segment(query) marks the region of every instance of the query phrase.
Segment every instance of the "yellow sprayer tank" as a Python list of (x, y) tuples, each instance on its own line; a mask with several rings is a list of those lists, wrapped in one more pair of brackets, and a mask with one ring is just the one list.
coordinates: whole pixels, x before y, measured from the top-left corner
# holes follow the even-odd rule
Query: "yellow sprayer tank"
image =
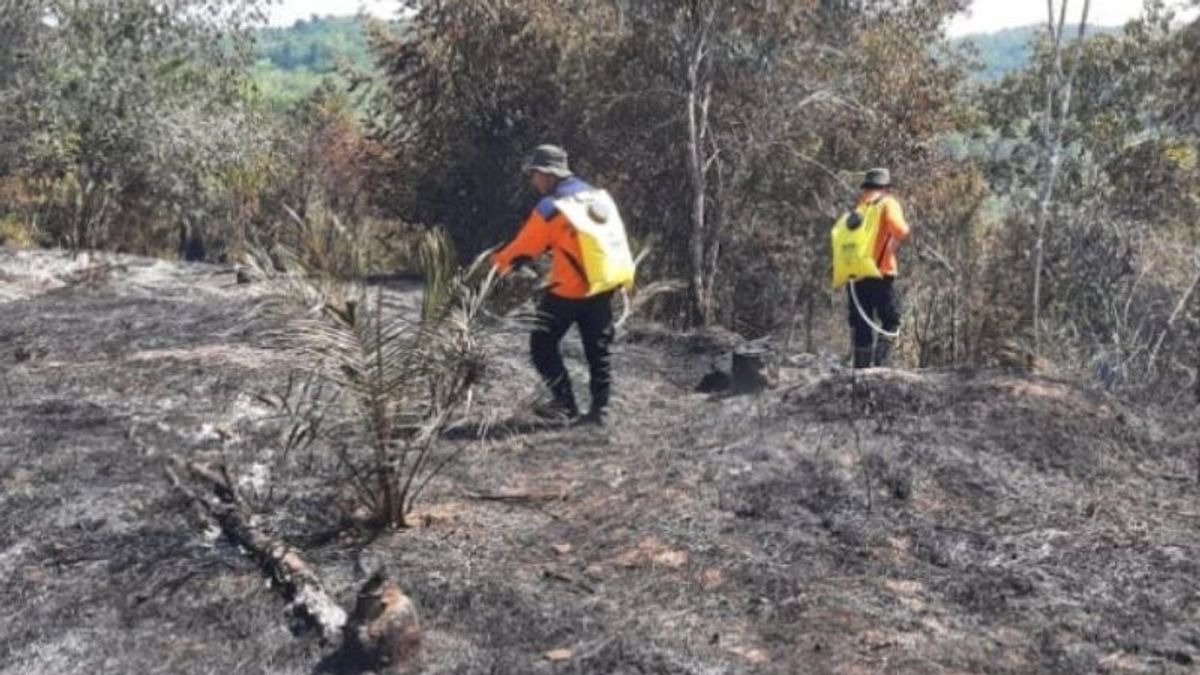
[(588, 297), (621, 288), (631, 289), (635, 280), (635, 267), (623, 221), (612, 197), (605, 190), (591, 190), (554, 201), (555, 205), (567, 218), (578, 232), (583, 266), (589, 285)]
[(833, 258), (833, 285), (836, 290), (851, 281), (882, 278), (875, 256), (875, 247), (880, 227), (883, 209), (882, 199), (846, 212), (839, 218), (831, 232), (831, 242)]

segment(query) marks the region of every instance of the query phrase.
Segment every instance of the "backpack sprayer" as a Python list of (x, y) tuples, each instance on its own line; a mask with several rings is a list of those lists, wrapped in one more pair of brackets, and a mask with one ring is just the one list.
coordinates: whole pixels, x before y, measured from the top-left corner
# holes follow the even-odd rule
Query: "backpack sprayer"
[[(614, 323), (616, 329), (623, 327), (632, 313), (634, 303), (630, 293), (634, 285), (637, 266), (649, 252), (648, 247), (634, 259), (629, 245), (624, 223), (614, 201), (606, 190), (593, 189), (554, 200), (554, 206), (567, 218), (578, 237), (581, 257), (577, 258), (563, 250), (556, 253), (565, 256), (578, 275), (586, 281), (588, 288), (586, 298), (616, 291), (622, 299), (621, 315)], [(524, 269), (533, 260), (525, 258), (514, 261), (517, 268)], [(551, 286), (542, 285), (541, 290), (547, 290)]]
[[(865, 279), (883, 279), (879, 263), (874, 253), (880, 232), (884, 197), (880, 196), (869, 203), (847, 212), (839, 218), (831, 232), (831, 239), (833, 258), (833, 287), (838, 289), (848, 284), (852, 301), (860, 317), (877, 334), (890, 338), (899, 337), (899, 329), (889, 332), (870, 318), (861, 303), (856, 291), (855, 282)], [(889, 244), (885, 240), (884, 252)]]
[(566, 216), (578, 234), (582, 261), (571, 260), (589, 284), (588, 297), (618, 290), (622, 299), (622, 310), (620, 318), (614, 324), (619, 330), (631, 315), (632, 305), (629, 293), (634, 284), (637, 264), (642, 256), (635, 260), (630, 249), (624, 223), (611, 195), (606, 190), (594, 189), (555, 200), (555, 207)]

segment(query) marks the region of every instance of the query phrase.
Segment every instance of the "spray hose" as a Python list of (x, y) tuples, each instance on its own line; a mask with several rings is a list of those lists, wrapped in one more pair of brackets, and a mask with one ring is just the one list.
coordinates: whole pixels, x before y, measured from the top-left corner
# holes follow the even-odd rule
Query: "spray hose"
[(862, 319), (873, 331), (882, 336), (890, 338), (897, 338), (900, 333), (899, 327), (894, 331), (887, 331), (870, 318), (862, 306), (856, 292), (854, 280), (850, 280), (849, 284), (850, 294), (856, 309)]
[(614, 323), (614, 327), (618, 330), (622, 329), (632, 313), (632, 301), (626, 289), (623, 286), (619, 291), (622, 301), (622, 310), (619, 319)]

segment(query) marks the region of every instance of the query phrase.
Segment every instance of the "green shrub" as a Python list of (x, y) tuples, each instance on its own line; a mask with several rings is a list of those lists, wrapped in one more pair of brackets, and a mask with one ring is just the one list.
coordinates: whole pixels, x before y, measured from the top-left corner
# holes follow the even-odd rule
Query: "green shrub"
[(16, 214), (11, 214), (0, 215), (0, 245), (12, 248), (24, 249), (34, 246), (36, 242), (36, 232), (32, 226)]

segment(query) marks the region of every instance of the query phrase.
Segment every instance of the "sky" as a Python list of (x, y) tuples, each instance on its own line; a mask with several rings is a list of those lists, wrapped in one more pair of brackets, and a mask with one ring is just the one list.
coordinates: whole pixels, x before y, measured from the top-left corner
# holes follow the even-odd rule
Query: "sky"
[[(1045, 0), (972, 0), (968, 12), (955, 18), (947, 29), (951, 37), (967, 34), (992, 32), (1004, 28), (1034, 24), (1044, 25), (1047, 20), (1047, 6)], [(1092, 25), (1118, 26), (1141, 15), (1143, 0), (1091, 0), (1087, 22)], [(1078, 23), (1084, 0), (1067, 0), (1068, 23)], [(1063, 0), (1054, 0), (1056, 13)], [(1188, 10), (1186, 16), (1196, 16), (1196, 10)], [(1168, 0), (1169, 5), (1174, 3)]]
[[(1046, 23), (1046, 0), (973, 0), (967, 13), (953, 20), (948, 29), (950, 36), (993, 31), (1009, 27)], [(384, 18), (394, 18), (398, 12), (399, 0), (283, 0), (268, 7), (272, 25), (290, 25), (299, 19), (305, 19), (313, 15), (353, 15), (361, 8), (374, 15)], [(1091, 0), (1089, 23), (1095, 25), (1119, 25), (1141, 14), (1142, 0)], [(1068, 0), (1068, 22), (1077, 21), (1084, 0)], [(1189, 10), (1185, 16), (1196, 17), (1197, 10)], [(1059, 7), (1062, 0), (1054, 0), (1055, 8)], [(1174, 3), (1181, 0), (1167, 0)]]
[(387, 19), (394, 18), (398, 12), (400, 4), (399, 0), (276, 0), (268, 6), (269, 21), (272, 25), (289, 26), (299, 19), (307, 19), (313, 15), (325, 16), (330, 15), (354, 15), (362, 8), (372, 15)]

